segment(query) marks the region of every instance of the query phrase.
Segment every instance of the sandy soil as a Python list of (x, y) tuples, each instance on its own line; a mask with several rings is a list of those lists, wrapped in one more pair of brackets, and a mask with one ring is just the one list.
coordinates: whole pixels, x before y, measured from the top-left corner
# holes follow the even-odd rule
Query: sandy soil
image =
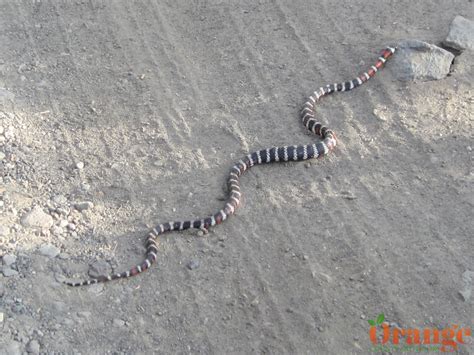
[[(440, 44), (455, 14), (473, 18), (471, 1), (274, 1), (216, 2), (42, 1), (0, 1), (0, 124), (3, 128), (2, 153), (1, 252), (17, 256), (10, 269), (19, 272), (9, 277), (0, 276), (0, 348), (5, 352), (81, 353), (238, 354), (258, 353), (319, 354), (367, 353), (371, 347), (368, 320), (383, 312), (387, 320), (403, 328), (472, 326), (473, 300), (459, 294), (471, 287), (463, 273), (474, 270), (472, 136), (474, 74), (467, 54), (457, 57), (451, 76), (437, 82), (399, 83), (389, 66), (372, 81), (354, 92), (331, 96), (318, 109), (319, 116), (338, 134), (338, 151), (326, 159), (305, 163), (273, 164), (252, 169), (242, 180), (244, 204), (236, 215), (201, 238), (196, 231), (168, 234), (161, 239), (158, 265), (139, 277), (89, 288), (68, 288), (56, 280), (61, 276), (84, 278), (95, 261), (108, 261), (97, 266), (121, 271), (142, 260), (144, 236), (148, 228), (160, 222), (205, 216), (220, 209), (226, 193), (223, 186), (232, 162), (251, 151), (276, 145), (309, 143), (315, 140), (299, 122), (298, 113), (306, 97), (319, 86), (352, 78), (375, 60), (380, 49), (408, 37)], [(36, 205), (54, 217), (55, 228), (38, 230), (23, 226), (21, 219)], [(37, 252), (43, 243), (59, 247), (61, 254), (53, 259)], [(91, 201), (95, 206), (81, 213), (71, 208), (78, 201)], [(466, 345), (459, 352), (473, 353), (472, 345)]]

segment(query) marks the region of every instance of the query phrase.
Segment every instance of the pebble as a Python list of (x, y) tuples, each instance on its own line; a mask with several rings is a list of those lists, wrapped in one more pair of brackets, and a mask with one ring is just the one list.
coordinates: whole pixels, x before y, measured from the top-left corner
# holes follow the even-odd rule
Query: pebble
[(28, 343), (26, 347), (26, 351), (31, 354), (39, 354), (40, 352), (40, 345), (37, 340), (32, 339), (29, 343)]
[(76, 230), (76, 225), (73, 223), (68, 223), (67, 228), (72, 231)]
[(4, 237), (9, 235), (10, 233), (10, 229), (6, 226), (0, 226), (0, 236), (4, 236)]
[(4, 265), (9, 266), (15, 263), (17, 258), (15, 255), (9, 254), (7, 254), (3, 256), (2, 259)]
[(0, 160), (2, 160), (6, 157), (5, 153), (4, 153), (0, 151)]
[(58, 226), (53, 226), (50, 231), (53, 235), (58, 236), (62, 235), (64, 233), (64, 229), (62, 227)]
[(116, 327), (121, 327), (125, 326), (125, 324), (126, 322), (120, 319), (115, 318), (114, 320), (113, 318), (113, 325)]
[(46, 256), (50, 258), (55, 258), (58, 254), (59, 256), (60, 251), (58, 248), (51, 244), (42, 244), (39, 249), (39, 253), (44, 256)]
[(449, 32), (447, 38), (443, 42), (443, 44), (449, 47), (459, 50), (469, 49), (474, 50), (474, 22), (465, 18), (461, 16), (456, 16), (452, 22), (450, 26)]
[(84, 166), (85, 166), (83, 162), (77, 162), (75, 166), (76, 166), (76, 168), (80, 170), (84, 168)]
[(0, 312), (0, 322), (1, 324), (4, 320), (4, 313)]
[(112, 268), (108, 262), (101, 260), (90, 265), (88, 273), (90, 277), (96, 278), (103, 275), (107, 275), (111, 273), (112, 272)]
[(84, 202), (79, 202), (74, 204), (75, 209), (81, 212), (85, 210), (91, 209), (95, 206), (94, 205), (91, 201), (82, 201)]
[(2, 268), (2, 272), (5, 277), (10, 277), (18, 275), (18, 271), (15, 270), (5, 266)]
[(63, 195), (56, 195), (54, 196), (53, 196), (52, 200), (55, 204), (60, 205), (65, 205), (67, 202), (67, 198)]
[(186, 265), (189, 270), (193, 270), (198, 268), (200, 265), (199, 261), (195, 260), (191, 260), (191, 261), (186, 264), (188, 265)]
[(21, 355), (22, 353), (21, 349), (21, 345), (19, 342), (12, 340), (4, 344), (2, 344), (0, 349), (2, 352), (2, 353), (10, 355)]
[(59, 227), (64, 228), (68, 226), (69, 222), (66, 220), (60, 220), (59, 225)]
[(399, 43), (397, 53), (391, 65), (392, 71), (397, 78), (402, 81), (411, 81), (415, 80), (422, 81), (426, 81), (443, 79), (449, 73), (452, 62), (454, 58), (453, 54), (437, 46), (418, 40), (405, 40)]
[(45, 213), (41, 207), (37, 206), (27, 213), (21, 218), (20, 223), (25, 227), (50, 229), (53, 224), (53, 218), (49, 214)]

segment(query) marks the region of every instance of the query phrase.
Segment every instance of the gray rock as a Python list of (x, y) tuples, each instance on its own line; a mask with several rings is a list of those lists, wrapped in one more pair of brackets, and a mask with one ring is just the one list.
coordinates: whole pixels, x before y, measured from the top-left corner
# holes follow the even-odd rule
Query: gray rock
[(10, 277), (18, 275), (18, 271), (15, 270), (10, 268), (11, 267), (3, 266), (2, 268), (2, 272), (5, 277)]
[(421, 81), (438, 80), (444, 78), (449, 73), (452, 62), (454, 58), (453, 54), (437, 46), (424, 42), (416, 40), (405, 40), (399, 43), (397, 52), (391, 67), (396, 77), (400, 80), (404, 81), (417, 80)]
[(37, 340), (32, 339), (29, 343), (28, 343), (26, 347), (26, 351), (31, 354), (39, 354), (40, 352), (40, 345)]
[(450, 26), (449, 32), (447, 37), (444, 41), (443, 44), (449, 47), (459, 50), (469, 49), (474, 50), (474, 22), (465, 18), (461, 16), (456, 16), (452, 22)]
[(21, 347), (21, 343), (18, 342), (13, 340), (9, 340), (11, 341), (8, 341), (4, 344), (0, 344), (0, 353), (10, 355), (20, 355), (22, 354)]
[(85, 210), (91, 209), (95, 206), (94, 205), (91, 201), (82, 201), (84, 202), (79, 202), (74, 204), (75, 209), (81, 212)]
[(112, 272), (112, 268), (108, 262), (104, 261), (96, 261), (98, 262), (94, 262), (90, 267), (88, 273), (90, 277), (96, 278), (100, 276), (107, 275), (108, 275)]
[(9, 254), (7, 254), (3, 256), (2, 259), (4, 265), (9, 266), (15, 263), (17, 258), (15, 255)]
[(82, 169), (84, 168), (84, 163), (82, 162), (77, 162), (75, 166), (76, 166), (76, 168), (81, 170)]
[(58, 248), (51, 244), (42, 244), (39, 249), (39, 253), (44, 256), (46, 256), (50, 258), (55, 258), (58, 254), (59, 256), (60, 251)]
[(39, 228), (50, 229), (53, 224), (53, 219), (50, 215), (46, 213), (39, 206), (35, 206), (31, 211), (27, 213), (22, 217), (20, 222), (24, 227)]
[(189, 270), (193, 270), (198, 268), (200, 265), (199, 261), (195, 260), (192, 260), (186, 265)]
[(4, 154), (1, 150), (0, 153), (0, 160), (2, 160), (6, 157), (5, 152)]

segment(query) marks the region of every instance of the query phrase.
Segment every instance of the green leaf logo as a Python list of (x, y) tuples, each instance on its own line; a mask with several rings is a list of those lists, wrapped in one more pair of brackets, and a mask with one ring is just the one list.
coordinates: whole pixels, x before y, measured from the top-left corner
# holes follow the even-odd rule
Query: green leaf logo
[(377, 316), (376, 320), (369, 319), (368, 321), (369, 325), (374, 326), (375, 326), (379, 325), (383, 323), (385, 319), (385, 317), (383, 313), (382, 313)]
[(381, 324), (384, 320), (385, 318), (383, 313), (382, 313), (378, 315), (376, 323), (377, 323), (377, 325)]

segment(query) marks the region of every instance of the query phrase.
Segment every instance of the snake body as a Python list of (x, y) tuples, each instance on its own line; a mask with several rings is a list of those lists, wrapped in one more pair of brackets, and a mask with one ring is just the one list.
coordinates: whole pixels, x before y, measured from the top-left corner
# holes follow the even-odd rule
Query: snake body
[(221, 223), (235, 213), (236, 209), (240, 206), (241, 198), (240, 177), (248, 170), (256, 165), (278, 162), (301, 161), (325, 156), (335, 148), (337, 143), (336, 136), (333, 132), (315, 119), (315, 105), (323, 97), (338, 91), (349, 91), (365, 83), (379, 71), (385, 63), (395, 52), (395, 48), (388, 47), (383, 50), (375, 63), (365, 72), (354, 79), (341, 83), (330, 84), (315, 91), (305, 103), (301, 112), (301, 119), (306, 128), (321, 138), (320, 142), (306, 145), (275, 147), (260, 150), (252, 153), (241, 159), (231, 167), (227, 182), (229, 195), (223, 208), (213, 215), (200, 219), (162, 223), (153, 228), (149, 233), (146, 240), (146, 254), (143, 262), (124, 272), (111, 274), (77, 282), (63, 281), (70, 286), (79, 286), (88, 285), (126, 278), (137, 275), (150, 268), (157, 259), (158, 250), (157, 237), (167, 232), (187, 230), (191, 228), (200, 229), (205, 232), (210, 228)]

